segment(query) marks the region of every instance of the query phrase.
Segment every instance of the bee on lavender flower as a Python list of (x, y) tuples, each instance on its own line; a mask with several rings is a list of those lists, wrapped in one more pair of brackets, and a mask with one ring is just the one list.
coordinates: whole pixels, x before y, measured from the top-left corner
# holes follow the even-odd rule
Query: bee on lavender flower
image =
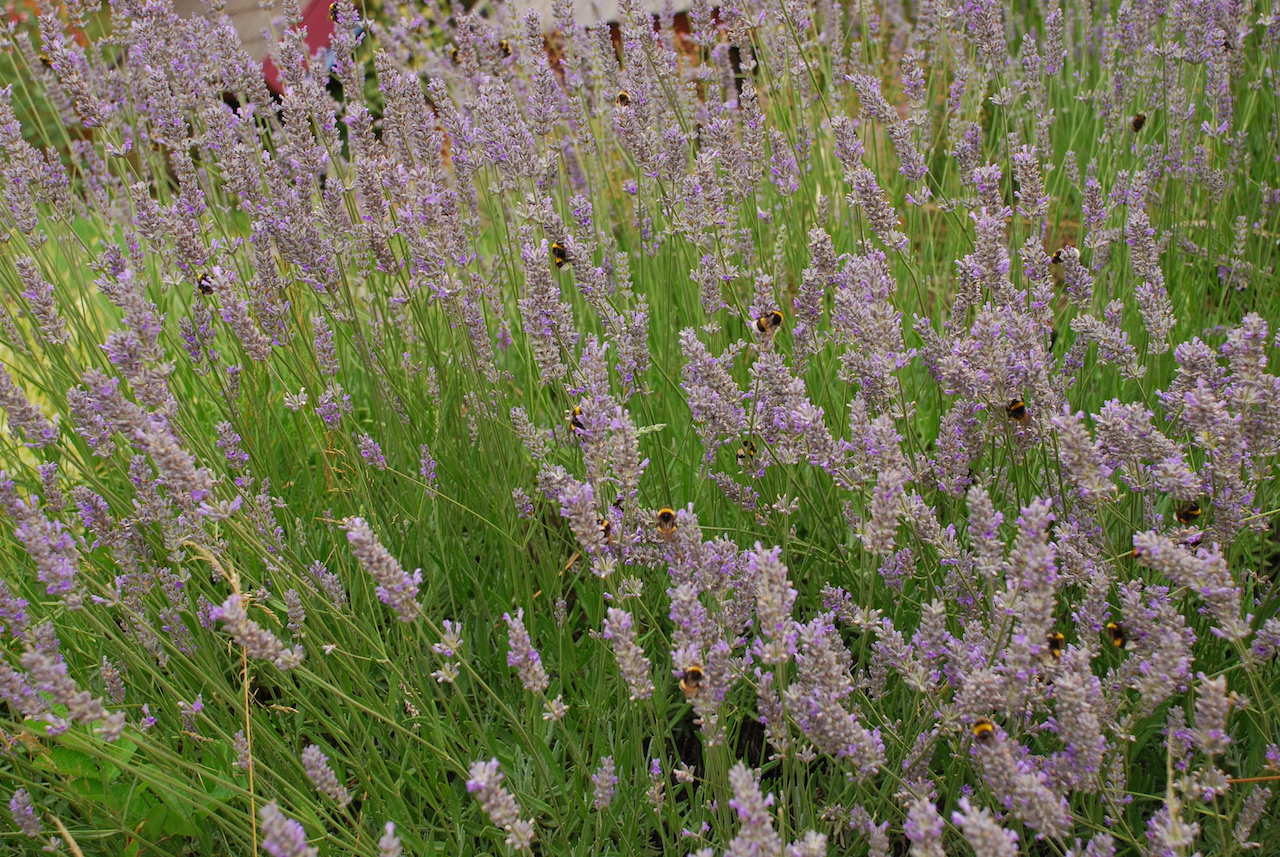
[(335, 0), (329, 4), (328, 10), (330, 18), (333, 22), (338, 22), (339, 9), (337, 0)]
[(607, 546), (613, 544), (611, 521), (606, 517), (600, 517), (597, 523), (601, 534)]
[(456, 65), (460, 63), (460, 51), (457, 45), (450, 45), (449, 54), (452, 63)]
[(1197, 502), (1192, 501), (1180, 506), (1175, 513), (1176, 520), (1181, 524), (1185, 526), (1189, 526), (1202, 516), (1202, 510)]
[(571, 261), (568, 252), (563, 243), (557, 241), (552, 243), (550, 250), (553, 262), (557, 269), (562, 268)]
[(1146, 114), (1142, 113), (1136, 113), (1132, 119), (1131, 124), (1132, 129), (1135, 134), (1141, 131), (1145, 125), (1147, 120)]
[(758, 331), (765, 336), (770, 335), (780, 328), (784, 320), (783, 314), (776, 309), (757, 318), (755, 325)]
[(42, 66), (47, 69), (52, 69), (52, 62), (48, 54), (43, 52), (39, 54), (38, 59)]
[(745, 467), (753, 460), (757, 452), (756, 444), (749, 438), (744, 440), (742, 444), (736, 452), (736, 457), (740, 466)]
[(512, 49), (510, 43), (507, 39), (501, 39), (498, 44), (499, 51), (503, 58), (509, 58), (512, 54)]
[(675, 533), (677, 525), (676, 514), (674, 510), (669, 507), (664, 507), (658, 511), (656, 527), (658, 534), (664, 539), (669, 539), (673, 537)]
[(616, 96), (615, 102), (619, 107), (624, 108), (629, 107), (631, 103), (631, 97), (629, 93), (626, 89), (620, 89)]
[(1065, 641), (1065, 637), (1061, 632), (1053, 631), (1047, 634), (1047, 652), (1050, 658), (1056, 660), (1061, 658), (1063, 653)]
[(1111, 643), (1113, 647), (1122, 649), (1126, 647), (1127, 641), (1127, 637), (1124, 628), (1118, 623), (1113, 621), (1107, 623), (1105, 627)]
[(1051, 264), (1061, 264), (1063, 261), (1063, 249), (1060, 248), (1054, 252), (1051, 258)]
[(989, 719), (985, 718), (981, 718), (974, 722), (971, 730), (975, 740), (983, 744), (988, 744), (993, 740), (995, 733), (995, 724)]
[(1019, 423), (1026, 423), (1028, 416), (1028, 412), (1026, 404), (1024, 400), (1020, 398), (1015, 398), (1010, 401), (1006, 407), (1006, 414), (1012, 420)]
[(705, 674), (702, 665), (693, 664), (685, 668), (679, 683), (680, 689), (687, 699), (691, 699), (697, 696), (701, 689)]
[(214, 290), (211, 279), (208, 275), (202, 273), (197, 280), (197, 288), (200, 293), (207, 296), (213, 294)]
[(568, 415), (570, 424), (573, 429), (580, 430), (584, 430), (584, 425), (582, 421), (583, 409), (579, 406), (574, 406), (572, 410)]

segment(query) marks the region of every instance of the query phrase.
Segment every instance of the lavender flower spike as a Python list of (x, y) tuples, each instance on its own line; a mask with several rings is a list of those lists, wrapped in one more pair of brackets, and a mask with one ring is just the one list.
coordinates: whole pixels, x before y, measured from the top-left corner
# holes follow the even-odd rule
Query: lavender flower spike
[(422, 569), (416, 569), (412, 575), (406, 573), (401, 565), (383, 546), (364, 519), (357, 517), (347, 518), (344, 524), (353, 553), (361, 567), (372, 576), (377, 584), (376, 593), (380, 600), (395, 611), (401, 622), (412, 622), (419, 614), (420, 608), (417, 602), (418, 588), (422, 580)]
[(317, 745), (310, 744), (302, 751), (301, 758), (305, 772), (318, 791), (330, 798), (341, 807), (347, 806), (352, 800), (350, 793), (338, 780), (330, 765), (327, 757)]
[(608, 611), (603, 630), (602, 637), (610, 642), (621, 671), (629, 690), (631, 700), (648, 699), (652, 694), (654, 688), (651, 676), (651, 665), (637, 641), (633, 618), (630, 613), (620, 609), (610, 607)]
[(738, 762), (729, 773), (729, 780), (734, 796), (730, 802), (741, 822), (739, 833), (730, 843), (724, 857), (751, 857), (780, 854), (783, 849), (783, 842), (773, 827), (768, 807), (773, 803), (772, 795), (765, 797), (761, 792), (758, 780), (742, 762)]
[(498, 760), (494, 758), (488, 761), (475, 761), (469, 769), (470, 777), (466, 784), (467, 791), (476, 796), (483, 809), (493, 823), (507, 833), (506, 843), (515, 850), (530, 852), (535, 833), (532, 820), (519, 818), (520, 809), (514, 797), (502, 784), (503, 775), (499, 769)]
[(43, 828), (28, 791), (22, 787), (14, 792), (9, 802), (9, 809), (16, 825), (28, 837), (40, 837)]
[(215, 612), (215, 619), (223, 623), (228, 634), (245, 649), (249, 657), (268, 661), (284, 672), (300, 665), (304, 658), (304, 651), (300, 645), (289, 649), (268, 630), (249, 619), (239, 595), (231, 594)]
[(519, 609), (514, 617), (504, 613), (503, 618), (509, 629), (509, 650), (507, 664), (516, 670), (525, 689), (533, 693), (544, 693), (549, 685), (549, 679), (538, 652), (534, 647), (523, 621), (523, 609)]
[(1014, 857), (1018, 854), (1017, 835), (1000, 827), (988, 810), (972, 807), (967, 797), (959, 800), (959, 810), (952, 814), (953, 821), (961, 830), (975, 853), (984, 857)]
[(271, 857), (318, 857), (318, 848), (308, 846), (304, 829), (298, 822), (285, 816), (273, 800), (261, 808), (259, 812), (261, 841), (264, 849)]

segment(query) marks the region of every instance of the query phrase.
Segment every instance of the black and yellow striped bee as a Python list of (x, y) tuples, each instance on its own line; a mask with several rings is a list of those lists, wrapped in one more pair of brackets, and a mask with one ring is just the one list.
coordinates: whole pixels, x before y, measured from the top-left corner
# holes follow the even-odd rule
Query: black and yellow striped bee
[(1113, 622), (1108, 622), (1105, 627), (1113, 647), (1124, 649), (1127, 643), (1127, 637), (1123, 628), (1119, 623)]
[(986, 718), (981, 718), (974, 722), (971, 730), (975, 740), (986, 745), (994, 738), (995, 732), (995, 726), (993, 722)]
[(512, 54), (512, 49), (510, 43), (507, 39), (501, 39), (498, 44), (499, 51), (504, 58), (509, 58)]
[(1179, 507), (1175, 514), (1176, 520), (1185, 526), (1189, 526), (1202, 516), (1202, 510), (1196, 501), (1191, 501)]
[(332, 21), (337, 22), (339, 14), (339, 3), (335, 0), (328, 6), (329, 15)]
[(568, 251), (562, 243), (557, 241), (552, 243), (550, 250), (553, 262), (557, 268), (561, 268), (570, 261)]
[(47, 53), (39, 53), (38, 59), (42, 66), (47, 69), (52, 69), (52, 61)]
[(1055, 660), (1062, 657), (1065, 641), (1065, 636), (1060, 632), (1052, 631), (1047, 634), (1048, 655)]
[(1063, 250), (1058, 248), (1053, 254), (1051, 258), (1051, 264), (1061, 264), (1063, 261)]
[(674, 510), (668, 507), (661, 508), (657, 515), (657, 523), (656, 527), (660, 536), (665, 539), (669, 539), (674, 535), (677, 525), (676, 514)]
[(213, 294), (214, 290), (210, 277), (206, 274), (201, 274), (197, 280), (197, 288), (200, 293), (207, 296)]
[(783, 314), (776, 309), (757, 318), (755, 325), (759, 332), (766, 335), (771, 334), (781, 327), (784, 320)]
[(612, 544), (612, 528), (611, 521), (605, 517), (600, 517), (597, 522), (601, 534), (606, 544)]
[(680, 689), (687, 699), (691, 699), (697, 696), (701, 689), (705, 674), (702, 666), (694, 664), (687, 666), (684, 670), (679, 683)]
[(736, 452), (736, 457), (740, 466), (747, 466), (754, 458), (757, 452), (756, 446), (750, 438), (744, 440), (742, 444)]
[(582, 408), (579, 406), (574, 406), (569, 415), (569, 419), (571, 427), (578, 430), (584, 430), (584, 425), (581, 419), (584, 413)]
[(620, 107), (625, 108), (631, 105), (631, 97), (629, 93), (626, 89), (620, 89), (616, 96), (615, 103)]
[(460, 63), (460, 51), (457, 45), (450, 45), (449, 55), (452, 63), (456, 65)]
[(1134, 133), (1140, 132), (1145, 125), (1147, 118), (1144, 113), (1136, 113), (1132, 119), (1131, 126)]
[(1020, 398), (1015, 398), (1010, 401), (1006, 407), (1006, 413), (1009, 418), (1019, 423), (1023, 423), (1027, 420), (1028, 412), (1025, 401)]

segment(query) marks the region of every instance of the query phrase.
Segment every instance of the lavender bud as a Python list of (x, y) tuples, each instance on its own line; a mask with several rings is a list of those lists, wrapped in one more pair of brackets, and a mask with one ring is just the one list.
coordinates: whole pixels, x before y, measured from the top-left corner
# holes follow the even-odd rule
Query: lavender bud
[(350, 793), (338, 780), (329, 763), (328, 758), (316, 744), (306, 746), (301, 755), (302, 764), (306, 774), (318, 791), (330, 798), (340, 807), (346, 807), (352, 800)]

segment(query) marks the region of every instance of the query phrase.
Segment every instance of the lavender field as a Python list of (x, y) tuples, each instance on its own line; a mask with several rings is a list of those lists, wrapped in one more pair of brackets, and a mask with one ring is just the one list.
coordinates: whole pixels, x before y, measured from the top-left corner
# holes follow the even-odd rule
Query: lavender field
[(567, 1), (543, 22), (503, 6), (357, 6), (337, 0), (332, 50), (307, 61), (296, 0), (280, 2), (276, 95), (222, 14), (179, 19), (162, 0), (73, 1), (9, 20), (0, 59), (0, 794), (0, 854), (423, 857), (454, 855), (778, 857), (1221, 857), (1280, 854), (1280, 40), (1275, 0), (847, 0), (701, 0), (653, 19), (624, 2), (621, 29), (577, 23)]

